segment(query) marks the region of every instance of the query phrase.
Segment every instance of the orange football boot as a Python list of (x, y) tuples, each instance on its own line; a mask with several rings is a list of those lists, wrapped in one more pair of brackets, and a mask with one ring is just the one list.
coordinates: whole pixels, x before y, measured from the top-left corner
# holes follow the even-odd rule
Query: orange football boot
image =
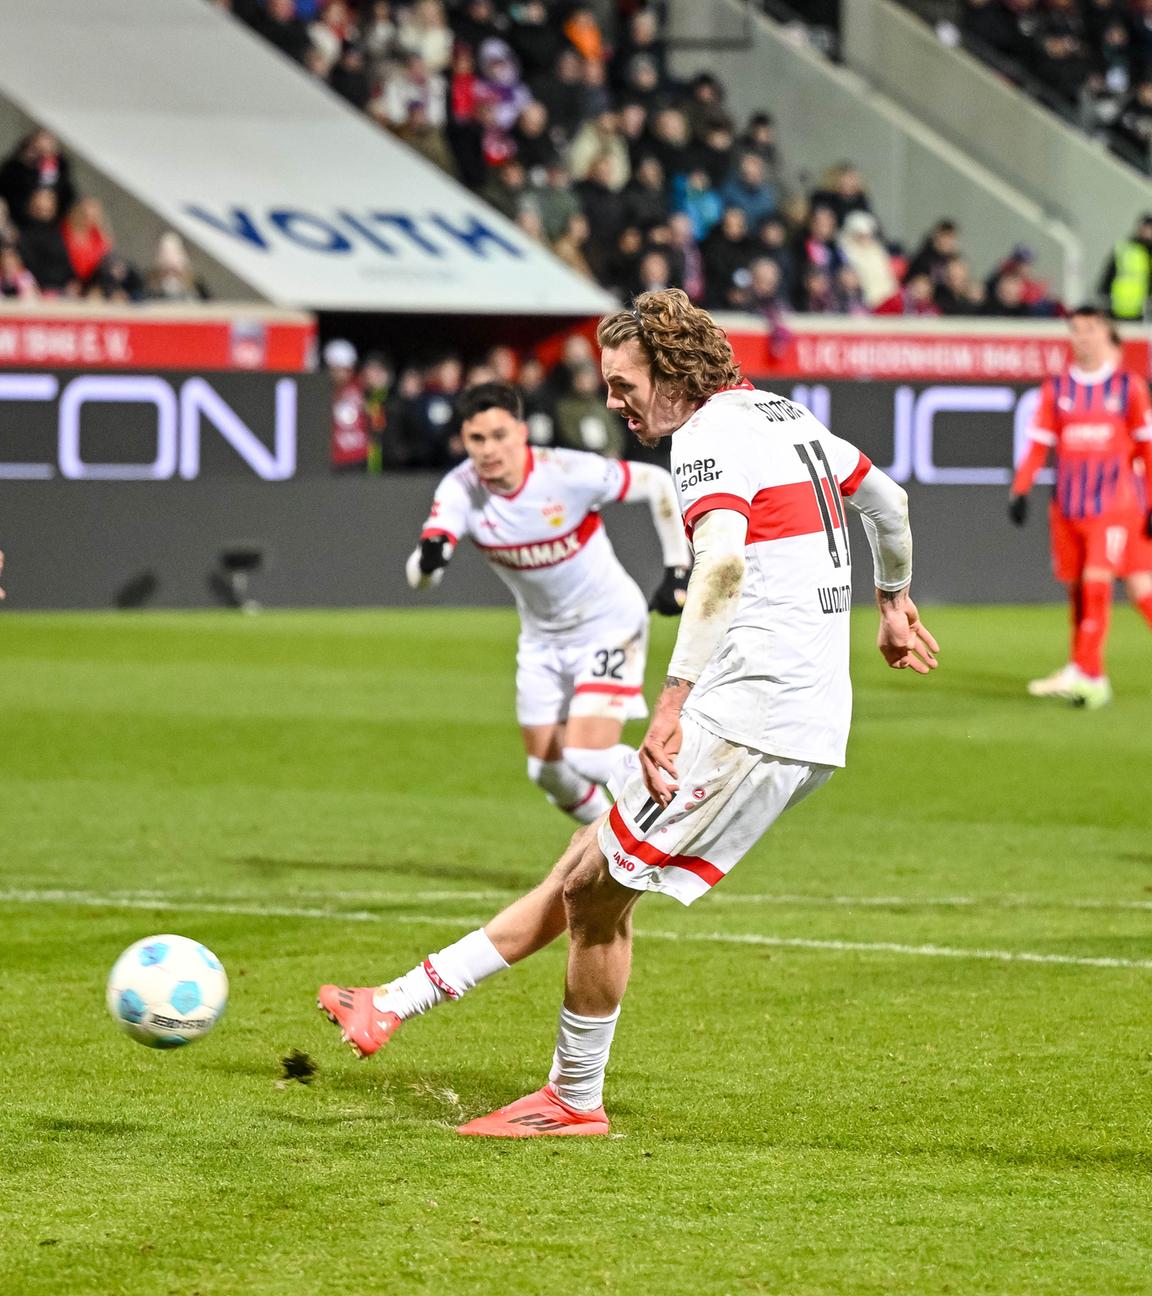
[(379, 1010), (375, 1004), (375, 988), (368, 987), (350, 988), (327, 984), (319, 988), (316, 1006), (335, 1024), (341, 1028), (342, 1037), (362, 1059), (369, 1057), (381, 1048), (402, 1024), (402, 1019), (395, 1013)]
[(487, 1115), (475, 1119), (457, 1128), (457, 1134), (496, 1137), (522, 1137), (584, 1135), (607, 1135), (610, 1129), (608, 1118), (602, 1106), (592, 1111), (580, 1111), (569, 1107), (560, 1100), (550, 1084), (541, 1089)]

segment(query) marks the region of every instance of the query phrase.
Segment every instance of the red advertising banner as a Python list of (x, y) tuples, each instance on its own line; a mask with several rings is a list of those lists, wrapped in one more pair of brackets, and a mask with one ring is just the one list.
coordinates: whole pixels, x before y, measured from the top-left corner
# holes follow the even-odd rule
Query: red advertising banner
[[(915, 332), (855, 323), (838, 328), (814, 328), (801, 321), (790, 320), (787, 327), (771, 333), (748, 328), (746, 318), (743, 328), (725, 321), (737, 359), (747, 375), (758, 378), (861, 379), (961, 382), (1038, 382), (1068, 363), (1067, 327), (1058, 322), (1029, 327), (1027, 322), (1015, 324), (1010, 332), (1001, 325), (983, 327), (970, 321), (952, 328), (923, 325)], [(1149, 375), (1152, 355), (1148, 337), (1126, 338), (1123, 345), (1125, 365)]]
[(233, 313), (204, 308), (152, 313), (147, 307), (92, 310), (63, 308), (46, 310), (0, 311), (0, 368), (59, 368), (132, 370), (269, 371), (284, 373), (306, 372), (315, 366), (316, 329), (313, 317), (301, 313), (271, 312), (265, 315), (245, 308)]

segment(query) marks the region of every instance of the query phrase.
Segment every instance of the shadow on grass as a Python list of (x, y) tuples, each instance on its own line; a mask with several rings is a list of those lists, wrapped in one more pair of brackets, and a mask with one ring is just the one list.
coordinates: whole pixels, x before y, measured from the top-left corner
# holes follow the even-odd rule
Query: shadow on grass
[(117, 1136), (127, 1134), (134, 1134), (147, 1130), (148, 1126), (141, 1122), (119, 1119), (47, 1118), (35, 1118), (30, 1122), (35, 1127), (48, 1132), (59, 1133), (91, 1134), (105, 1136)]
[(426, 861), (400, 860), (390, 862), (283, 859), (265, 856), (244, 856), (232, 862), (251, 868), (268, 877), (291, 871), (368, 873), (384, 876), (408, 874), (438, 882), (459, 881), (478, 883), (491, 890), (526, 890), (542, 878), (553, 859), (542, 859), (537, 873), (492, 870), (491, 866), (454, 863), (448, 860)]

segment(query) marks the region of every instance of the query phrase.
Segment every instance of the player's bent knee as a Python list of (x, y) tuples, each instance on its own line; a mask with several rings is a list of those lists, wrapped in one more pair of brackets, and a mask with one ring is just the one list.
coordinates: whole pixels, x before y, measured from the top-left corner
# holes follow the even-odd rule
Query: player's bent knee
[(611, 877), (605, 857), (596, 845), (593, 843), (568, 873), (565, 879), (562, 893), (565, 906), (571, 911), (579, 912), (593, 910), (601, 907), (609, 900), (623, 899), (617, 895), (622, 889)]

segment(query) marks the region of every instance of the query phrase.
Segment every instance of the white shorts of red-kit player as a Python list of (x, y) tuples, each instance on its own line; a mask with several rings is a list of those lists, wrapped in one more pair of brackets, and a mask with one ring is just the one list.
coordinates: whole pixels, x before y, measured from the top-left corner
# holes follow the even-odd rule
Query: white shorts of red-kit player
[(529, 449), (528, 473), (518, 491), (505, 495), (489, 490), (469, 461), (458, 466), (441, 481), (421, 538), (444, 535), (456, 543), (468, 536), (513, 594), (522, 623), (517, 662), (517, 713), (521, 725), (555, 724), (572, 713), (626, 717), (646, 715), (641, 695), (647, 643), (647, 604), (642, 592), (617, 560), (598, 511), (605, 504), (622, 499), (630, 483), (628, 464), (569, 449)]

